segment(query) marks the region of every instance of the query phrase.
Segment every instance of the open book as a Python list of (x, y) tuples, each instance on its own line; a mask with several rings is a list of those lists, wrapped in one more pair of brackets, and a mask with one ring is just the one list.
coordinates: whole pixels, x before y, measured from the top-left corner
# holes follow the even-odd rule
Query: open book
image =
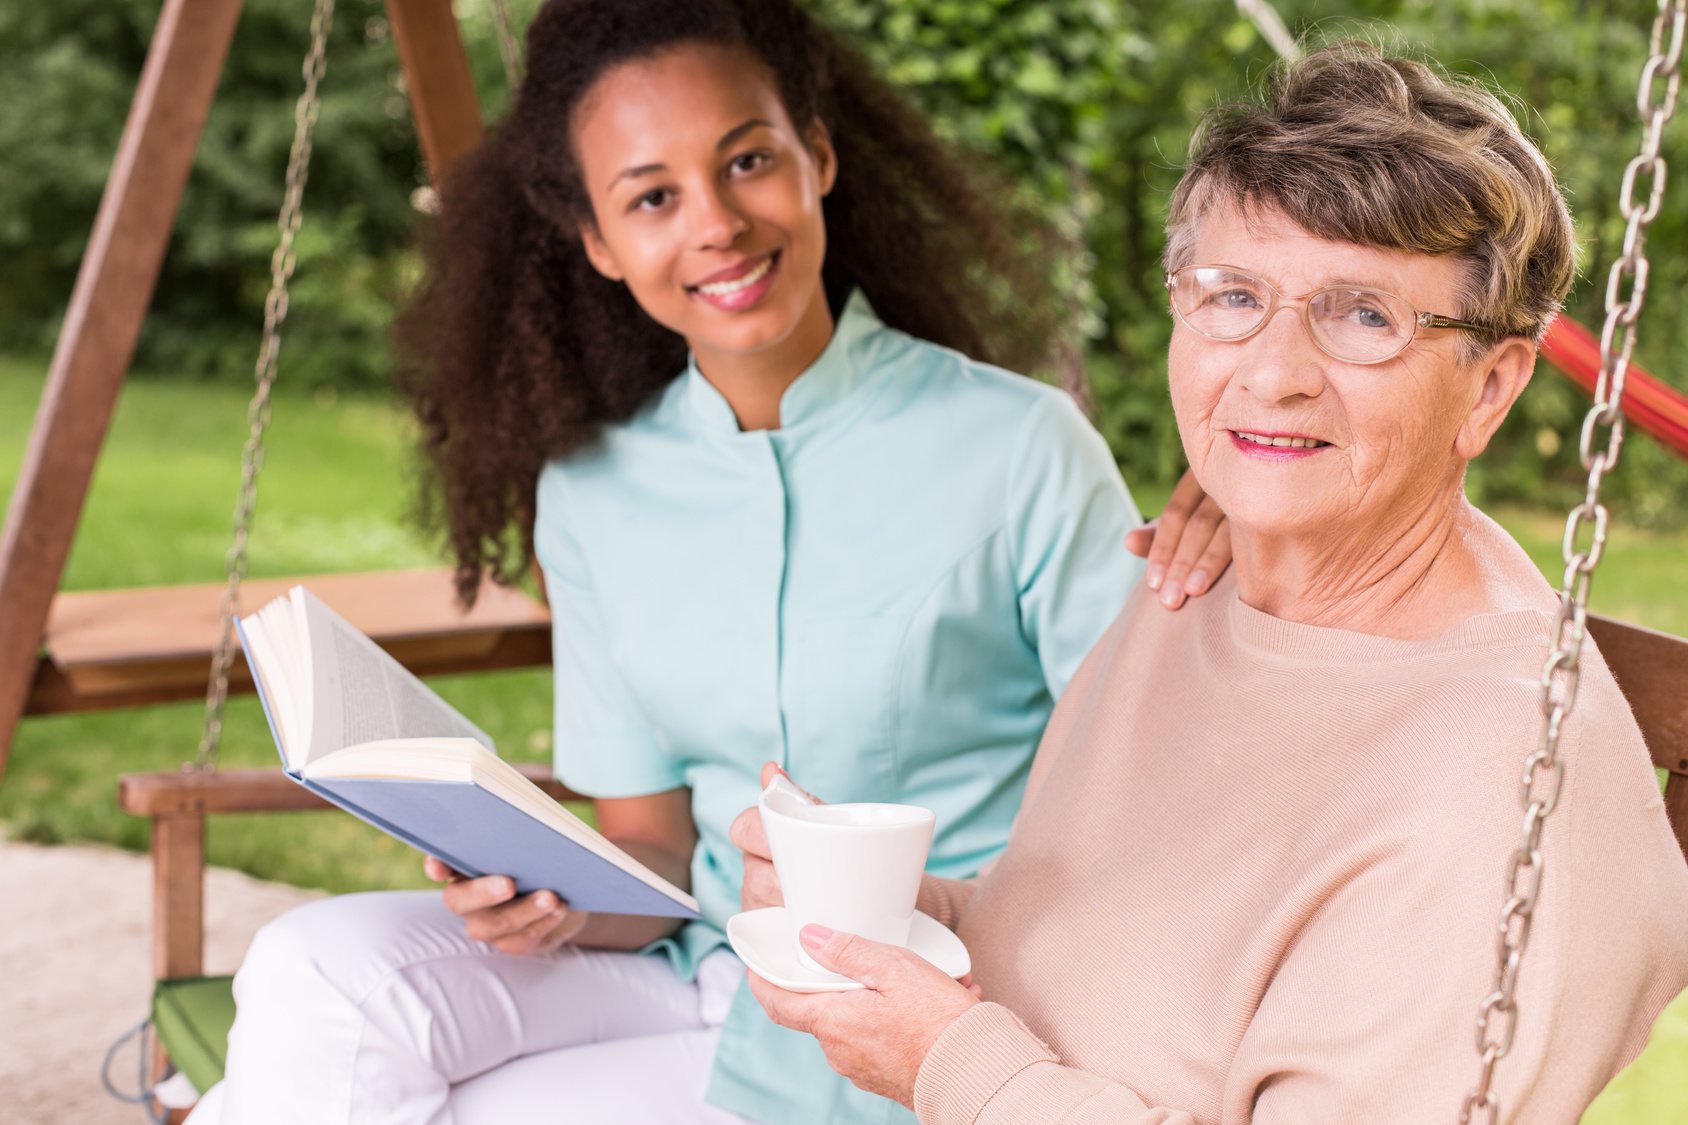
[(499, 874), (513, 878), (519, 894), (546, 888), (580, 911), (700, 918), (696, 900), (616, 847), (495, 754), (492, 739), (303, 586), (298, 587), (236, 623), (237, 630), (287, 773), (296, 781), (377, 828), (471, 876)]

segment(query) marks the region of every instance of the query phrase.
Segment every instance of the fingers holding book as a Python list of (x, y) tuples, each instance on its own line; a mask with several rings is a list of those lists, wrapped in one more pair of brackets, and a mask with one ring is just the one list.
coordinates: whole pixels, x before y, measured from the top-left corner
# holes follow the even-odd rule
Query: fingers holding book
[(591, 918), (590, 911), (572, 911), (552, 892), (543, 890), (516, 897), (514, 880), (499, 874), (470, 879), (433, 857), (426, 857), (425, 872), (430, 879), (446, 882), (442, 897), (447, 908), (464, 919), (469, 938), (490, 944), (505, 954), (517, 955), (546, 953), (575, 938)]

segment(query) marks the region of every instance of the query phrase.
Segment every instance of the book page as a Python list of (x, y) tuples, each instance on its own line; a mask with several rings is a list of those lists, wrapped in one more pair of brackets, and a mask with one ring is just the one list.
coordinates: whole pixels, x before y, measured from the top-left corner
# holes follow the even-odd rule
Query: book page
[(387, 653), (301, 585), (289, 592), (304, 627), (311, 669), (312, 716), (309, 747), (301, 761), (305, 765), (346, 747), (364, 742), (411, 737), (469, 737), (495, 753), (492, 738), (465, 718)]
[(295, 771), (303, 765), (302, 755), (309, 724), (305, 716), (308, 710), (295, 696), (295, 688), (309, 688), (309, 672), (287, 657), (296, 655), (284, 646), (295, 634), (291, 602), (286, 597), (275, 600), (253, 614), (240, 620), (240, 635), (247, 649), (251, 669), (274, 726), (279, 751), (286, 767)]

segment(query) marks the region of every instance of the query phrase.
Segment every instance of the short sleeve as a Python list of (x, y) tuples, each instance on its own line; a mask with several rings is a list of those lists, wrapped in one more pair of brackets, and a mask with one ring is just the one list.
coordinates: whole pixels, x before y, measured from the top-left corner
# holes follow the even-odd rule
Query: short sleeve
[(1022, 428), (1008, 473), (1007, 524), (1014, 549), (1015, 574), (1023, 633), (1037, 652), (1050, 693), (1058, 699), (1081, 662), (1121, 610), (1147, 564), (1124, 549), (1124, 535), (1143, 522), (1104, 440), (1085, 418), (1068, 395), (1050, 391), (1039, 400)]
[(688, 783), (679, 763), (663, 752), (653, 727), (641, 711), (615, 665), (586, 556), (566, 524), (563, 483), (555, 467), (548, 468), (540, 481), (534, 546), (544, 572), (553, 628), (554, 702), (554, 767), (557, 778), (579, 793), (606, 798), (641, 796), (682, 787)]

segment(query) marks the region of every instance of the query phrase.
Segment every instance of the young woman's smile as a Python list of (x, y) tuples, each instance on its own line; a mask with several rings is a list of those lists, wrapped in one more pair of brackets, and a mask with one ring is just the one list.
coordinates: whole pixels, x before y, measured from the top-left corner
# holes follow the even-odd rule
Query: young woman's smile
[(691, 287), (691, 292), (701, 300), (719, 309), (734, 311), (752, 308), (763, 300), (772, 289), (780, 255), (776, 251), (715, 272), (703, 281)]
[(820, 275), (827, 245), (822, 200), (834, 182), (835, 160), (829, 136), (820, 122), (793, 124), (767, 67), (744, 50), (690, 43), (647, 59), (623, 64), (602, 76), (575, 113), (573, 137), (595, 220), (581, 235), (594, 268), (625, 283), (642, 308), (658, 322), (685, 337), (703, 374), (729, 399), (745, 428), (777, 427), (779, 396), (825, 348), (834, 327)]

